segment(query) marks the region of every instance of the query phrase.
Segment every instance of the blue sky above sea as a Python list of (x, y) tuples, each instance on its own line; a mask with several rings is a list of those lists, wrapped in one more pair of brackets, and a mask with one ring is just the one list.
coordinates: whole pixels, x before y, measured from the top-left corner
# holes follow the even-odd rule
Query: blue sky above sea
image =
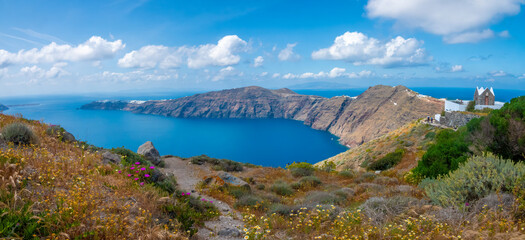
[(404, 85), (414, 88), (435, 87), (472, 88), (478, 86), (493, 87), (499, 89), (525, 89), (525, 31), (523, 27), (525, 16), (521, 10), (524, 0), (448, 1), (416, 0), (409, 1), (377, 0), (327, 1), (125, 1), (16, 1), (0, 0), (0, 96), (18, 96), (73, 93), (183, 91), (202, 91), (256, 85), (272, 88), (290, 87), (313, 83), (323, 88), (322, 83), (336, 83), (345, 88), (362, 88), (377, 84)]

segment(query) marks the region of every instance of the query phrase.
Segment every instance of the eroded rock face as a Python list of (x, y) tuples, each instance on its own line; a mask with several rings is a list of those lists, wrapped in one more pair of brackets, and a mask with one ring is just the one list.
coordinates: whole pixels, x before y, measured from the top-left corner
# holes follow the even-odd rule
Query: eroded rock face
[(142, 102), (104, 101), (94, 102), (81, 108), (86, 109), (105, 109), (122, 110), (145, 114), (152, 114), (184, 118), (282, 118), (302, 121), (307, 125), (315, 129), (328, 131), (339, 137), (342, 144), (356, 146), (389, 132), (419, 118), (442, 112), (444, 102), (430, 97), (423, 96), (403, 86), (394, 87), (379, 85), (370, 88), (355, 98), (344, 96), (326, 98), (318, 96), (298, 94), (288, 89), (271, 90), (258, 87), (248, 87), (211, 92), (170, 100), (150, 101)]
[(243, 180), (229, 173), (225, 172), (219, 172), (217, 176), (221, 179), (227, 184), (234, 186), (245, 187), (249, 187), (249, 184)]
[(142, 155), (149, 161), (155, 165), (160, 165), (162, 161), (162, 159), (157, 149), (154, 147), (152, 142), (151, 141), (147, 141), (147, 142), (143, 144), (138, 148), (137, 153)]

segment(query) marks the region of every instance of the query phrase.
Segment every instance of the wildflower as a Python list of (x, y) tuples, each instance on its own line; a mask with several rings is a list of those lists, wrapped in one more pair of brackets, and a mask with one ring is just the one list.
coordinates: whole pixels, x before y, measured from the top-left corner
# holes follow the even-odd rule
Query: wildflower
[(119, 173), (123, 172), (119, 170), (118, 173)]
[(144, 184), (144, 182), (141, 182), (140, 185), (143, 186)]
[(189, 192), (185, 194), (188, 195), (188, 196), (192, 194)]
[(130, 177), (133, 175), (131, 174), (126, 175), (129, 177)]
[(150, 166), (150, 169), (154, 169), (155, 167), (154, 166)]
[(468, 201), (467, 203), (466, 201), (465, 206), (467, 206), (468, 208), (469, 205)]
[(135, 165), (140, 165), (140, 162), (136, 162)]
[(206, 201), (206, 199), (202, 198), (201, 201)]
[(213, 203), (213, 201), (211, 200), (208, 202)]
[(150, 175), (149, 174), (145, 174), (144, 177), (150, 177)]
[(140, 179), (138, 178), (133, 179), (136, 181)]
[(144, 171), (146, 170), (146, 168), (142, 168), (139, 170)]
[(134, 170), (136, 168), (134, 167), (130, 167), (131, 170)]
[(183, 196), (186, 194), (184, 193), (180, 194)]

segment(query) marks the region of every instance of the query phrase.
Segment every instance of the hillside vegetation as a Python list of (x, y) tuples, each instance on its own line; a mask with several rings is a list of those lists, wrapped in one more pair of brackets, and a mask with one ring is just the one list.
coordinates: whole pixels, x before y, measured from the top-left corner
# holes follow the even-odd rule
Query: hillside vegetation
[[(186, 239), (195, 232), (195, 227), (205, 219), (212, 218), (217, 215), (212, 205), (190, 197), (176, 194), (176, 183), (167, 176), (161, 181), (152, 177), (156, 172), (152, 165), (144, 161), (141, 156), (128, 150), (129, 157), (124, 157), (121, 165), (103, 164), (101, 154), (94, 149), (100, 149), (81, 142), (65, 142), (62, 137), (45, 133), (50, 127), (37, 121), (29, 121), (22, 118), (0, 114), (0, 188), (0, 237), (11, 239)], [(140, 175), (130, 168), (143, 169)]]

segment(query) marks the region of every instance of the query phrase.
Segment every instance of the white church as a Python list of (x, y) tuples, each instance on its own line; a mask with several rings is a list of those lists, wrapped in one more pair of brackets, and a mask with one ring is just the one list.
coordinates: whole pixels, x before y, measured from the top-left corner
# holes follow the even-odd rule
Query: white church
[[(501, 108), (504, 104), (504, 102), (495, 101), (495, 94), (493, 89), (491, 86), (490, 88), (476, 87), (475, 93), (472, 101), (475, 101), (475, 110), (481, 110), (486, 108), (497, 109)], [(467, 106), (470, 101), (466, 100), (462, 100), (456, 99), (458, 100), (445, 100), (445, 112), (460, 111), (466, 111)]]

